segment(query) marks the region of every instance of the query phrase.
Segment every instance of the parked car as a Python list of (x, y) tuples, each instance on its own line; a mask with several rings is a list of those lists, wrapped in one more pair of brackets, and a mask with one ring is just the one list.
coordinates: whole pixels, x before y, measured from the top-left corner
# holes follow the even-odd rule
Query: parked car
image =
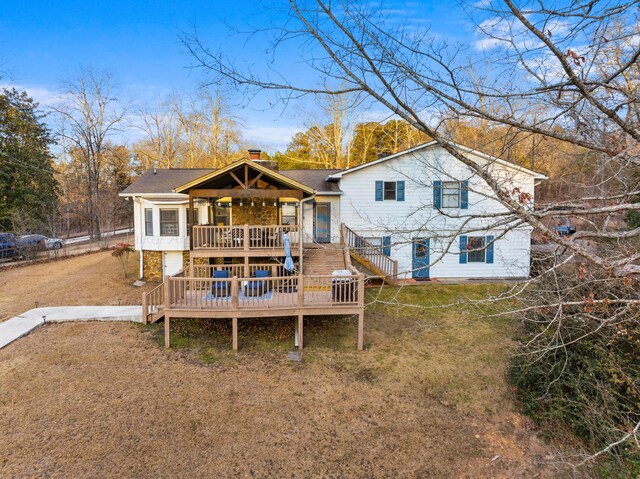
[(42, 250), (47, 249), (58, 249), (62, 248), (63, 244), (63, 240), (58, 238), (52, 238), (41, 235), (33, 234), (35, 235), (27, 235), (20, 237), (19, 242), (24, 246), (31, 247)]
[(13, 234), (9, 233), (0, 233), (0, 259), (5, 259), (16, 258), (20, 256), (20, 250), (17, 238)]

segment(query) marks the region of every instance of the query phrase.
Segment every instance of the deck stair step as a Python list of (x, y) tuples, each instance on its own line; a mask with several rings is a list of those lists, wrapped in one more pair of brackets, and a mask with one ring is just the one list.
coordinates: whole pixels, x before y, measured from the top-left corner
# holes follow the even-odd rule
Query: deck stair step
[(326, 245), (313, 245), (315, 247), (305, 248), (303, 263), (303, 274), (308, 275), (331, 275), (333, 271), (346, 269), (343, 252), (340, 244), (328, 244)]

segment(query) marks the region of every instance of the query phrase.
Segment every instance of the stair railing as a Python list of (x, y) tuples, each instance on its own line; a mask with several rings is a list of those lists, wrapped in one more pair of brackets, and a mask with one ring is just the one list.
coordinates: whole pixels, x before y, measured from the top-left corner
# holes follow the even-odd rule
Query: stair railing
[(395, 281), (398, 271), (398, 265), (397, 261), (385, 255), (382, 247), (373, 245), (361, 236), (342, 223), (341, 226), (341, 241), (342, 245), (348, 248), (351, 255), (366, 267), (373, 267), (374, 272), (381, 273), (383, 276)]
[(143, 293), (142, 304), (142, 320), (145, 325), (149, 322), (149, 317), (159, 312), (164, 306), (164, 294), (165, 284), (161, 283), (149, 292)]

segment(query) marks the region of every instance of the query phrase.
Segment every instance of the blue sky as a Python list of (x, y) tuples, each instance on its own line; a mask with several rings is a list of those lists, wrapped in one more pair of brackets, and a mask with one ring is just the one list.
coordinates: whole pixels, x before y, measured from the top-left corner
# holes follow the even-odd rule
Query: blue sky
[[(173, 90), (192, 92), (205, 77), (202, 72), (188, 68), (192, 61), (177, 38), (181, 31), (192, 31), (195, 26), (214, 50), (221, 48), (230, 56), (250, 62), (262, 53), (246, 47), (241, 36), (232, 33), (229, 26), (244, 30), (256, 25), (269, 26), (281, 21), (282, 14), (271, 8), (272, 2), (207, 1), (91, 0), (1, 0), (0, 5), (0, 75), (4, 76), (0, 83), (11, 84), (28, 91), (44, 105), (54, 100), (60, 80), (73, 77), (82, 66), (92, 66), (98, 70), (107, 70), (112, 73), (122, 95), (138, 103), (152, 103)], [(286, 111), (265, 108), (266, 103), (257, 100), (237, 111), (245, 126), (244, 136), (248, 141), (269, 149), (282, 148), (293, 134), (303, 126), (299, 108), (294, 105)], [(461, 18), (454, 1), (415, 1), (393, 0), (380, 4), (400, 20), (404, 17), (424, 26), (431, 25), (433, 33), (463, 41), (472, 41), (472, 31)], [(290, 49), (291, 61), (284, 68), (284, 75), (295, 75), (301, 70), (294, 46)]]

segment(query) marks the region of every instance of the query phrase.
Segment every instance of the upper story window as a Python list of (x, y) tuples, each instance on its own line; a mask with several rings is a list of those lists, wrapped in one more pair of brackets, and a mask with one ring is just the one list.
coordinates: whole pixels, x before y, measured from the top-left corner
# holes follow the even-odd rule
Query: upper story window
[(405, 201), (405, 181), (383, 181), (379, 180), (375, 182), (375, 201)]
[(178, 209), (160, 209), (160, 236), (179, 236), (179, 216)]
[(433, 204), (436, 209), (451, 209), (455, 208), (466, 209), (468, 208), (468, 181), (433, 181)]
[(153, 236), (153, 212), (152, 208), (146, 208), (144, 209), (145, 221), (145, 236)]

